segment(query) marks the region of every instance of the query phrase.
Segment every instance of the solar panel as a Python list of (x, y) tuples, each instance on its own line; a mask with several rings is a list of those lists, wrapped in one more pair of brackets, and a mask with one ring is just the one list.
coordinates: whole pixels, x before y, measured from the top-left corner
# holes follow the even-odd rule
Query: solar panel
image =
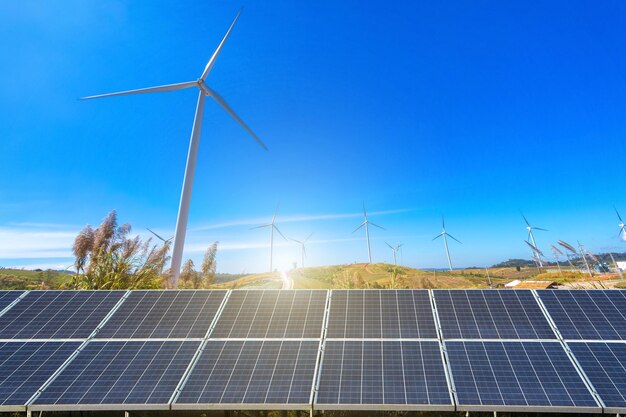
[(373, 341), (326, 341), (316, 401), (316, 409), (383, 409), (385, 405), (392, 409), (407, 409), (424, 410), (431, 409), (454, 410), (445, 373), (443, 361), (438, 341)]
[(531, 291), (527, 290), (433, 290), (438, 315), (441, 324), (443, 337), (450, 339), (556, 339), (554, 332)]
[[(484, 342), (456, 341), (445, 343), (459, 406), (457, 410), (506, 410), (513, 411), (534, 408), (538, 411), (559, 411), (598, 412), (599, 407), (559, 342)], [(581, 407), (574, 410), (570, 407)]]
[(33, 404), (40, 406), (32, 409), (73, 409), (78, 405), (82, 409), (98, 409), (100, 405), (107, 404), (107, 409), (125, 409), (124, 405), (150, 405), (150, 409), (156, 409), (158, 405), (163, 405), (165, 409), (170, 399), (201, 342), (193, 341), (95, 341), (88, 344), (40, 395)]
[(321, 336), (327, 291), (323, 290), (239, 290), (232, 292), (211, 335), (212, 338), (320, 338)]
[(327, 333), (327, 338), (437, 338), (437, 334), (432, 311), (428, 290), (332, 290)]
[(0, 291), (0, 311), (4, 310), (7, 307), (21, 295), (25, 292), (23, 291)]
[(626, 409), (626, 344), (622, 343), (587, 342), (570, 342), (568, 345), (581, 367), (606, 406), (620, 409), (611, 412), (624, 412)]
[(23, 406), (31, 397), (80, 345), (80, 342), (6, 342), (0, 344), (0, 410), (12, 406)]
[(91, 334), (123, 295), (125, 291), (31, 291), (13, 307), (0, 317), (0, 339), (35, 339), (70, 338), (86, 338)]
[(609, 340), (626, 340), (626, 291), (620, 290), (560, 290), (556, 291), (538, 291), (541, 299), (546, 307), (556, 326), (564, 339)]
[(186, 290), (184, 291), (133, 291), (130, 295), (97, 334), (97, 338), (203, 338), (206, 334), (209, 327), (227, 291)]
[(237, 408), (243, 404), (252, 405), (257, 409), (272, 408), (272, 404), (290, 404), (294, 409), (299, 406), (309, 407), (319, 343), (315, 341), (272, 340), (258, 341), (232, 341), (210, 340), (203, 351), (172, 408), (194, 408), (190, 405), (196, 404), (203, 409), (217, 404), (221, 408)]

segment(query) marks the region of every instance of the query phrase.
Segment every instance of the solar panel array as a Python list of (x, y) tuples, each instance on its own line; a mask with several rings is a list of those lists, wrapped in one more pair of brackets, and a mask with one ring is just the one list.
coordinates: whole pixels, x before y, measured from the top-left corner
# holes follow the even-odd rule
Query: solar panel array
[(167, 291), (0, 291), (0, 412), (33, 410), (234, 409), (407, 410), (570, 412), (626, 412), (626, 291), (612, 290), (567, 291), (495, 290), (218, 290)]

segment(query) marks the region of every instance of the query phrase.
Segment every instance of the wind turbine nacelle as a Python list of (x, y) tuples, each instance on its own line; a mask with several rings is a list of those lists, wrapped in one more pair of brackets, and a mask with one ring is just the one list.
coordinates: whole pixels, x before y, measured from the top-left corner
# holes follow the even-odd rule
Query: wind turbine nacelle
[(209, 96), (211, 95), (209, 90), (204, 80), (200, 78), (197, 82), (199, 90), (203, 92), (205, 96)]

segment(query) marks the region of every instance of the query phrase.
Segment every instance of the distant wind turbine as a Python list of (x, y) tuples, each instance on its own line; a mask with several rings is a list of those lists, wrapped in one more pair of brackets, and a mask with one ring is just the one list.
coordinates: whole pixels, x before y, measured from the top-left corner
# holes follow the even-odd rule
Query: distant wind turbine
[(383, 230), (385, 230), (384, 228), (368, 220), (365, 205), (363, 205), (364, 219), (363, 223), (362, 223), (351, 233), (354, 233), (363, 227), (365, 227), (367, 245), (368, 253), (368, 263), (372, 263), (371, 250), (369, 232), (369, 225), (371, 225), (379, 228)]
[(302, 241), (294, 239), (290, 239), (293, 241), (301, 245), (301, 264), (302, 268), (306, 267), (304, 262), (306, 255), (305, 243), (312, 237), (313, 233), (311, 233), (307, 238)]
[(275, 223), (278, 210), (278, 205), (275, 210), (274, 214), (270, 223), (254, 227), (249, 230), (270, 227), (270, 268), (269, 272), (273, 272), (273, 248), (274, 234), (274, 230), (276, 230), (284, 240), (288, 240), (287, 239), (278, 228)]
[(396, 247), (390, 245), (389, 243), (385, 242), (386, 245), (392, 250), (393, 254), (394, 261), (394, 265), (397, 265), (397, 254), (400, 249), (403, 245), (404, 244), (399, 244), (395, 246)]
[(159, 235), (155, 232), (148, 228), (146, 228), (148, 231), (164, 243), (168, 243), (170, 241), (174, 238), (173, 236), (168, 239), (165, 239)]
[(626, 226), (619, 213), (615, 207), (614, 206), (615, 211), (620, 223), (618, 225), (620, 229), (617, 236), (624, 240), (626, 240)]
[(222, 40), (208, 62), (198, 80), (160, 86), (85, 97), (82, 99), (89, 99), (136, 94), (174, 91), (194, 87), (199, 88), (199, 93), (187, 158), (177, 220), (171, 266), (172, 275), (169, 279), (169, 287), (175, 289), (178, 285), (188, 218), (194, 176), (200, 138), (205, 96), (209, 96), (232, 117), (267, 151), (266, 146), (253, 132), (217, 92), (206, 84), (206, 80), (214, 65), (223, 47), (242, 11), (240, 9)]
[[(526, 224), (526, 228), (528, 232), (528, 236), (532, 244), (535, 248), (538, 248), (538, 245), (537, 245), (534, 237), (533, 230), (547, 231), (548, 230), (542, 228), (531, 226), (524, 214), (522, 212), (522, 216)], [(539, 258), (539, 266), (541, 267), (543, 266), (542, 261), (540, 256)]]
[(447, 241), (447, 237), (449, 237), (458, 242), (458, 243), (462, 243), (447, 232), (445, 226), (445, 221), (442, 215), (442, 232), (434, 238), (432, 239), (433, 241), (440, 237), (443, 237), (444, 244), (446, 252), (446, 253), (450, 271), (451, 270), (453, 269)]

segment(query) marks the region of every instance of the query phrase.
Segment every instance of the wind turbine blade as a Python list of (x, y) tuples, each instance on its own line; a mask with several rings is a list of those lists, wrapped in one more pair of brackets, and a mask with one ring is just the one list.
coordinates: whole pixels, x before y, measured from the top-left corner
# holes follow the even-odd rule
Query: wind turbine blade
[(548, 231), (547, 229), (536, 227), (532, 227), (532, 229), (537, 230), (544, 231)]
[(253, 227), (248, 230), (251, 230), (258, 229), (267, 227), (272, 226), (271, 222), (270, 224), (267, 224)]
[(197, 86), (197, 82), (193, 81), (188, 82), (152, 87), (111, 93), (89, 96), (80, 98), (80, 100), (84, 100), (100, 98), (118, 96), (140, 94), (162, 92), (166, 92), (179, 90), (191, 87)]
[(306, 239), (303, 241), (306, 242), (312, 237), (314, 233), (310, 233)]
[(457, 241), (457, 242), (462, 244), (462, 242), (461, 242), (457, 239), (453, 237), (453, 236), (448, 233), (446, 233), (448, 237), (452, 238), (453, 240)]
[(372, 222), (367, 222), (371, 225), (379, 228), (383, 230), (387, 230), (386, 229)]
[[(150, 229), (148, 228), (146, 228), (147, 230), (159, 239), (164, 242), (168, 242), (166, 240), (156, 233)], [(170, 240), (172, 239), (167, 239)]]
[(526, 217), (525, 216), (521, 211), (520, 213), (522, 216), (524, 220), (528, 227), (531, 227)]
[(294, 239), (289, 239), (291, 240), (298, 243), (302, 245), (304, 242)]
[(216, 102), (219, 105), (228, 113), (254, 138), (257, 143), (267, 151), (268, 149), (267, 147), (256, 135), (245, 123), (216, 91), (206, 86), (205, 87), (209, 94)]
[(276, 231), (281, 235), (279, 236), (282, 236), (285, 241), (289, 240), (286, 238), (275, 224), (272, 224), (272, 225)]
[(398, 244), (396, 248), (396, 250), (400, 249), (403, 245), (404, 244)]
[(614, 209), (619, 220), (619, 221), (623, 223), (623, 221), (618, 211), (617, 210), (615, 206)]
[(362, 224), (355, 229), (352, 233), (354, 233), (363, 227), (366, 223), (364, 221)]
[(279, 207), (279, 205), (278, 203), (275, 209), (274, 214), (273, 213), (271, 224), (274, 224), (275, 223), (275, 219), (277, 215)]
[(201, 80), (206, 80), (206, 78), (209, 74), (226, 41), (230, 34), (234, 26), (243, 11), (242, 7), (238, 12), (225, 35), (210, 59), (207, 64), (201, 76)]
[(389, 244), (390, 243), (384, 242), (388, 247), (394, 251), (397, 249), (393, 249), (395, 248)]
[(432, 239), (433, 241), (442, 236), (444, 234), (442, 233), (438, 235)]

